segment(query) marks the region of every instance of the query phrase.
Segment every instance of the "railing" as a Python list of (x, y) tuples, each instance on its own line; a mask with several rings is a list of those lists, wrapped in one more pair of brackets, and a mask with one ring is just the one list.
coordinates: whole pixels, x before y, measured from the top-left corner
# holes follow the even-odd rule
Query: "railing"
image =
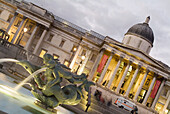
[(95, 38), (100, 40), (104, 40), (105, 36), (102, 35), (96, 32), (91, 30), (92, 31), (87, 31), (87, 30), (80, 27), (72, 23), (57, 16), (54, 16), (54, 17), (56, 21), (55, 23), (57, 26), (58, 27), (62, 28), (71, 32), (76, 31), (75, 34), (79, 36), (81, 35), (82, 36), (86, 35), (84, 34), (89, 34), (88, 38), (89, 37), (90, 38)]
[(0, 49), (1, 53), (0, 58), (6, 57), (11, 58), (13, 58), (19, 60), (27, 60), (36, 65), (42, 65), (43, 63), (43, 59), (36, 55), (35, 55), (31, 52), (26, 51), (25, 49), (20, 46), (13, 44), (3, 39), (0, 39)]

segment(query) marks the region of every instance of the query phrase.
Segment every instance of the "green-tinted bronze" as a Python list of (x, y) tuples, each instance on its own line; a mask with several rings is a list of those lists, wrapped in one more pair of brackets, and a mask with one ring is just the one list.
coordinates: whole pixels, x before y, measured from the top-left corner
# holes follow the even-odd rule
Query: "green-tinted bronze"
[[(46, 107), (50, 107), (53, 108), (59, 105), (59, 104), (74, 105), (78, 104), (83, 96), (82, 89), (85, 88), (85, 91), (89, 92), (89, 87), (92, 85), (94, 85), (94, 83), (87, 80), (87, 78), (85, 74), (77, 75), (71, 72), (70, 73), (70, 69), (64, 65), (59, 63), (58, 60), (59, 59), (54, 59), (52, 58), (54, 57), (49, 54), (45, 54), (43, 58), (44, 66), (40, 67), (33, 65), (30, 62), (26, 61), (21, 61), (17, 63), (22, 66), (31, 74), (35, 72), (37, 70), (41, 68), (46, 67), (47, 68), (43, 74), (46, 78), (46, 81), (43, 81), (40, 77), (40, 75), (34, 76), (34, 79), (35, 83), (31, 84), (32, 89), (31, 91), (34, 96), (38, 99), (39, 99), (41, 103), (45, 105)], [(61, 87), (60, 83), (61, 83), (63, 78), (67, 80), (70, 84), (63, 87)], [(75, 84), (79, 84), (79, 86), (78, 86)]]

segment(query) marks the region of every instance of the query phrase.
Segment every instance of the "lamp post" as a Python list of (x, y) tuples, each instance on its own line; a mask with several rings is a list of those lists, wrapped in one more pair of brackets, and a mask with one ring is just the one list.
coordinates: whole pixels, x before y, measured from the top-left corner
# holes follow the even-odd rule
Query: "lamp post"
[(26, 33), (28, 29), (26, 28), (24, 28), (23, 33), (17, 44), (19, 45), (22, 38), (23, 38), (24, 34), (25, 33)]
[(85, 56), (83, 56), (85, 55), (81, 56), (81, 60), (75, 73), (77, 74), (78, 71), (83, 61), (84, 59), (85, 61)]

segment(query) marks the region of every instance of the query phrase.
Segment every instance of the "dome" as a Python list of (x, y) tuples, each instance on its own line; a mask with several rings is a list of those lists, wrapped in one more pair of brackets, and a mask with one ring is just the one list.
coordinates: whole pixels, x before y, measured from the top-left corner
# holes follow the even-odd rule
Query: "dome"
[(132, 34), (137, 35), (143, 38), (153, 45), (154, 39), (154, 35), (152, 29), (150, 28), (148, 23), (150, 19), (150, 17), (147, 17), (146, 21), (143, 23), (136, 24), (131, 27), (127, 32), (126, 34)]

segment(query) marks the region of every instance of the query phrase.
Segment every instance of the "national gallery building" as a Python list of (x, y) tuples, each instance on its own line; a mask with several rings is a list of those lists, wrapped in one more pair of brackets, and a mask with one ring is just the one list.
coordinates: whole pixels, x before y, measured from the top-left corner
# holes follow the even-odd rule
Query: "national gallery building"
[[(70, 68), (72, 72), (79, 74), (84, 73), (89, 77), (87, 78), (97, 84), (93, 87), (93, 93), (97, 90), (101, 91), (103, 97), (107, 100), (112, 98), (112, 105), (119, 96), (123, 97), (137, 104), (139, 110), (139, 114), (142, 113), (152, 114), (154, 110), (163, 114), (170, 114), (170, 67), (160, 61), (155, 59), (149, 55), (150, 52), (153, 47), (154, 40), (155, 40), (153, 31), (149, 25), (150, 17), (148, 17), (140, 23), (133, 25), (129, 25), (129, 28), (125, 34), (121, 43), (108, 36), (104, 36), (92, 30), (89, 31), (57, 16), (43, 8), (32, 3), (24, 2), (26, 1), (19, 2), (15, 0), (0, 0), (0, 38), (9, 41), (8, 51), (5, 55), (0, 57), (7, 57), (10, 53), (12, 57), (17, 58), (26, 59), (31, 61), (36, 64), (42, 64), (41, 59), (45, 53), (52, 54), (54, 58), (58, 58), (60, 62)], [(2, 51), (0, 50), (0, 55), (2, 55)], [(4, 47), (5, 50), (8, 47)], [(17, 48), (18, 52), (15, 48)]]

